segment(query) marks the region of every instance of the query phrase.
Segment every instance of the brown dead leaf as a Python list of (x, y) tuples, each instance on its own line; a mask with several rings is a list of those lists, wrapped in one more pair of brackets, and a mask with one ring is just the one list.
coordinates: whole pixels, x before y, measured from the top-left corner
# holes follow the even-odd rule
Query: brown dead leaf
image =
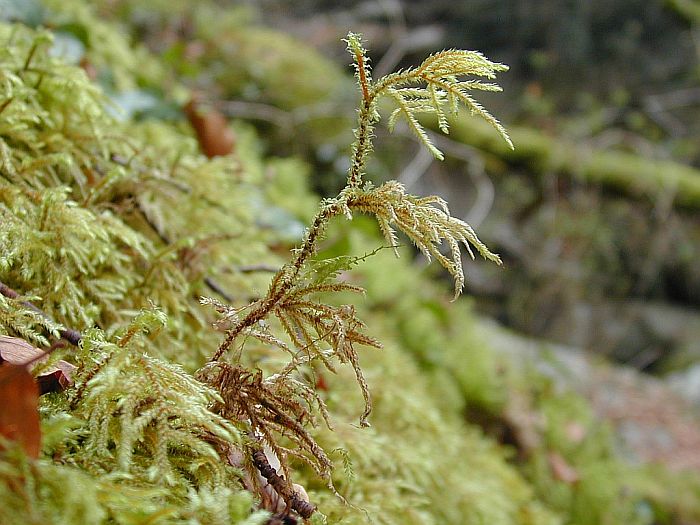
[[(6, 363), (21, 366), (25, 366), (30, 370), (47, 359), (49, 354), (37, 348), (22, 339), (8, 336), (0, 335), (0, 363)], [(39, 385), (40, 394), (59, 391), (73, 385), (72, 375), (77, 366), (63, 360), (59, 360), (54, 364), (37, 376), (36, 380)]]
[(202, 152), (209, 158), (221, 155), (228, 155), (233, 151), (235, 143), (235, 136), (223, 114), (212, 108), (208, 108), (193, 98), (185, 105), (184, 110), (194, 130)]
[(541, 446), (542, 440), (542, 430), (545, 424), (544, 417), (541, 412), (536, 409), (529, 394), (521, 392), (513, 391), (510, 394), (508, 403), (504, 411), (504, 417), (512, 432), (516, 445), (523, 456), (527, 457)]
[(73, 374), (77, 367), (69, 362), (63, 360), (59, 360), (52, 366), (47, 369), (37, 376), (36, 380), (39, 386), (40, 392), (42, 394), (61, 391), (73, 385)]
[(85, 72), (88, 77), (91, 81), (95, 81), (98, 77), (98, 73), (97, 69), (91, 61), (87, 57), (83, 56), (80, 61), (79, 65)]
[(584, 425), (577, 421), (569, 421), (565, 426), (564, 430), (567, 438), (573, 443), (578, 443), (582, 442), (585, 438), (587, 434), (587, 430)]
[(29, 457), (35, 458), (39, 456), (41, 437), (38, 408), (38, 400), (39, 392), (34, 379), (24, 366), (5, 363), (0, 368), (0, 399), (2, 403), (0, 410), (0, 435), (11, 441), (18, 442)]
[(565, 458), (556, 452), (549, 452), (547, 456), (548, 461), (553, 477), (558, 480), (569, 484), (573, 484), (579, 481), (580, 477), (578, 471), (567, 462)]
[(46, 357), (46, 353), (30, 344), (23, 339), (2, 335), (0, 335), (0, 363), (5, 362), (15, 365), (35, 364)]

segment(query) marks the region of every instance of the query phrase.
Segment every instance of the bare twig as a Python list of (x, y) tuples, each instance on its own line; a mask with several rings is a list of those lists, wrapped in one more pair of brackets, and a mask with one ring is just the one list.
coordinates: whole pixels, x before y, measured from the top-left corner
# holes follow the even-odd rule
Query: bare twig
[[(152, 219), (148, 215), (140, 204), (136, 203), (136, 207), (139, 211), (146, 222), (165, 245), (170, 245), (171, 241), (165, 233), (161, 231)], [(234, 303), (234, 298), (229, 294), (211, 277), (205, 277), (204, 282), (209, 289), (220, 296), (229, 303)]]
[(255, 265), (251, 265), (236, 267), (235, 270), (241, 273), (247, 273), (266, 272), (273, 273), (278, 271), (279, 267), (267, 264), (257, 264)]
[(304, 519), (308, 519), (316, 510), (316, 506), (300, 497), (286, 480), (278, 474), (276, 470), (271, 466), (262, 448), (255, 448), (251, 455), (253, 463), (260, 473), (284, 500), (290, 508), (296, 512)]
[[(75, 346), (78, 346), (82, 338), (82, 334), (76, 330), (66, 328), (58, 331), (61, 337)], [(19, 299), (20, 294), (0, 281), (0, 294), (11, 299)], [(50, 320), (52, 318), (42, 310), (29, 301), (20, 301), (21, 305), (39, 314), (43, 317)]]
[(204, 282), (207, 286), (211, 290), (219, 295), (225, 300), (230, 303), (234, 303), (234, 298), (223, 289), (213, 278), (209, 277), (205, 277)]

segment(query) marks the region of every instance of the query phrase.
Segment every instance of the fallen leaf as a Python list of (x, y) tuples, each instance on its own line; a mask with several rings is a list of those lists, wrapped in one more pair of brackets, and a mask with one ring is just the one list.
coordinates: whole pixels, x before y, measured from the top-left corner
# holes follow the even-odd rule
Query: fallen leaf
[(573, 443), (579, 443), (584, 440), (587, 434), (587, 430), (580, 422), (576, 421), (571, 421), (566, 424), (564, 430), (566, 435), (569, 440)]
[(74, 384), (72, 376), (77, 367), (69, 362), (63, 360), (59, 360), (52, 366), (36, 377), (39, 387), (41, 395), (51, 392), (56, 392), (61, 391)]
[(184, 110), (194, 130), (202, 152), (209, 158), (220, 155), (228, 155), (233, 151), (235, 143), (235, 136), (223, 114), (213, 108), (209, 108), (199, 102), (194, 97), (185, 105)]
[(506, 422), (512, 429), (514, 439), (520, 453), (526, 457), (541, 446), (542, 438), (542, 430), (545, 423), (543, 414), (533, 407), (532, 401), (528, 395), (513, 391), (510, 396), (509, 401), (504, 412), (504, 417)]
[(34, 379), (25, 366), (4, 363), (0, 368), (0, 397), (2, 404), (0, 411), (0, 435), (11, 441), (18, 442), (29, 457), (35, 458), (39, 456), (41, 438), (38, 408), (38, 401), (39, 391)]
[(329, 389), (328, 381), (325, 378), (320, 372), (317, 372), (316, 377), (315, 385), (317, 390), (328, 391)]
[(579, 481), (580, 477), (578, 471), (567, 462), (565, 458), (556, 452), (549, 452), (547, 456), (550, 468), (555, 479), (569, 484), (573, 484)]
[(46, 357), (46, 353), (30, 344), (23, 339), (2, 335), (0, 335), (0, 363), (5, 362), (16, 365), (20, 365), (35, 364)]
[(79, 65), (85, 72), (88, 77), (91, 81), (95, 81), (98, 76), (98, 72), (96, 68), (93, 64), (87, 57), (83, 56), (80, 61)]
[[(12, 365), (25, 366), (30, 370), (47, 359), (49, 354), (37, 348), (22, 339), (8, 336), (0, 335), (0, 363), (4, 362)], [(39, 385), (40, 394), (59, 391), (73, 385), (72, 375), (75, 370), (76, 366), (64, 360), (60, 360), (37, 376), (36, 380)]]

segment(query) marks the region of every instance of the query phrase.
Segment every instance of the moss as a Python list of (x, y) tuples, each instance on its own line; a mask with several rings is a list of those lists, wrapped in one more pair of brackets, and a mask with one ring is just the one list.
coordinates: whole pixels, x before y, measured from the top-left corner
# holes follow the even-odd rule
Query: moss
[[(348, 423), (353, 417), (348, 398), (359, 401), (356, 389), (349, 389), (349, 378), (329, 378), (329, 406), (339, 420), (333, 433), (324, 434), (322, 442), (330, 449), (341, 447), (348, 450), (355, 478), (350, 480), (342, 475), (342, 462), (339, 456), (338, 486), (344, 496), (382, 523), (478, 523), (511, 524), (560, 523), (555, 515), (538, 502), (529, 486), (513, 467), (507, 464), (504, 451), (474, 428), (468, 428), (461, 419), (461, 413), (436, 395), (431, 383), (406, 353), (389, 338), (385, 338), (386, 346), (382, 351), (363, 356), (363, 364), (371, 374), (369, 380), (375, 406), (372, 429), (361, 430)], [(346, 508), (324, 495), (318, 494), (330, 523), (363, 523), (365, 518), (360, 510)]]
[[(253, 497), (239, 485), (241, 473), (233, 468), (211, 469), (212, 445), (197, 432), (216, 419), (208, 413), (214, 393), (193, 381), (190, 374), (214, 349), (220, 338), (209, 326), (213, 317), (196, 302), (199, 295), (210, 294), (205, 279), (211, 277), (239, 304), (265, 293), (270, 275), (242, 272), (241, 267), (262, 263), (277, 264), (291, 237), (279, 229), (293, 217), (308, 219), (318, 201), (308, 190), (307, 166), (298, 159), (264, 159), (260, 138), (246, 125), (236, 125), (237, 150), (230, 156), (209, 160), (200, 155), (191, 133), (183, 122), (115, 120), (106, 109), (109, 103), (81, 69), (49, 57), (50, 36), (18, 26), (0, 25), (3, 42), (0, 105), (5, 104), (0, 132), (4, 144), (0, 182), (0, 280), (28, 296), (58, 323), (88, 331), (84, 351), (62, 356), (83, 365), (84, 399), (75, 401), (67, 392), (43, 398), (44, 455), (36, 462), (27, 461), (19, 452), (4, 453), (0, 461), (0, 508), (13, 510), (2, 521), (21, 523), (119, 522), (123, 523), (260, 523), (267, 516), (252, 513)], [(375, 403), (372, 429), (359, 429), (354, 424), (362, 399), (351, 370), (322, 375), (329, 388), (323, 392), (336, 432), (317, 430), (315, 435), (336, 462), (335, 486), (355, 507), (345, 505), (302, 464), (294, 464), (294, 479), (303, 482), (330, 523), (365, 523), (367, 516), (380, 523), (501, 523), (505, 524), (592, 523), (590, 516), (609, 517), (609, 524), (640, 521), (639, 505), (649, 498), (657, 516), (679, 512), (684, 517), (697, 513), (691, 480), (686, 484), (681, 505), (652, 477), (629, 477), (613, 457), (607, 434), (594, 432), (583, 448), (563, 446), (562, 427), (571, 418), (590, 418), (580, 398), (543, 395), (533, 404), (548, 416), (544, 446), (524, 468), (513, 461), (513, 453), (464, 420), (465, 408), (476, 405), (493, 414), (502, 414), (511, 393), (533, 379), (509, 368), (472, 329), (476, 322), (468, 303), (451, 304), (427, 270), (412, 263), (408, 249), (399, 260), (383, 249), (352, 275), (370, 289), (366, 300), (353, 299), (360, 315), (370, 321), (370, 333), (386, 342), (385, 350), (369, 349), (360, 356)], [(232, 92), (258, 81), (265, 85), (266, 101), (291, 109), (304, 97), (325, 96), (303, 86), (292, 95), (281, 87), (290, 69), (289, 38), (273, 34), (275, 52), (259, 77), (250, 71), (270, 44), (252, 30), (240, 33), (247, 39), (244, 72), (226, 80)], [(166, 82), (168, 71), (138, 73), (138, 53), (109, 52), (108, 23), (101, 24), (97, 36), (88, 38), (93, 61), (116, 71), (122, 88)], [(30, 313), (20, 302), (1, 299), (0, 329), (45, 347), (54, 339), (58, 327)], [(165, 416), (152, 420), (176, 433), (184, 428), (191, 448), (157, 444), (148, 425), (141, 428), (157, 381), (149, 381), (148, 373), (168, 378), (178, 388), (163, 396)], [(362, 220), (353, 231), (340, 222), (329, 230), (326, 255), (367, 253), (377, 246), (377, 231)], [(573, 486), (554, 479), (544, 459), (550, 448), (559, 451), (582, 472), (586, 482)], [(339, 70), (304, 53), (296, 73), (343, 79)], [(77, 20), (89, 34), (95, 14), (76, 3), (75, 11), (52, 4), (65, 27)], [(255, 348), (250, 362), (271, 369), (275, 358), (265, 348)], [(159, 467), (169, 467), (173, 473), (158, 480), (150, 460), (159, 454)], [(138, 444), (131, 453), (121, 440), (125, 435)], [(627, 485), (634, 488), (629, 498), (616, 501)], [(114, 391), (134, 386), (122, 399)], [(278, 212), (284, 220), (276, 223), (269, 218)], [(31, 53), (32, 70), (22, 67)], [(101, 370), (94, 382), (88, 372)]]

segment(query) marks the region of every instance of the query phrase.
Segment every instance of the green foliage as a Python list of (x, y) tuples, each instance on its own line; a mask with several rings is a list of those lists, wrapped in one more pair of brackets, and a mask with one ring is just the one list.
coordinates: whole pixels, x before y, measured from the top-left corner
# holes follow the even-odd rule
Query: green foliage
[[(223, 285), (251, 286), (230, 271), (234, 267), (261, 258), (264, 238), (245, 232), (255, 218), (241, 203), (261, 192), (237, 174), (252, 168), (222, 159), (205, 160), (197, 151), (194, 141), (176, 129), (153, 123), (119, 125), (105, 110), (107, 101), (81, 70), (50, 56), (50, 36), (46, 33), (33, 34), (21, 26), (0, 26), (0, 38), (14, 45), (4, 46), (0, 58), (6, 80), (2, 85), (3, 117), (0, 127), (0, 150), (3, 168), (0, 183), (0, 203), (3, 282), (28, 297), (40, 297), (41, 308), (55, 321), (80, 330), (98, 323), (107, 329), (128, 323), (136, 312), (154, 302), (167, 311), (170, 329), (161, 335), (170, 341), (157, 349), (170, 357), (187, 348), (181, 363), (192, 369), (215, 343), (205, 335), (206, 317), (192, 297), (202, 285), (203, 276), (227, 272), (220, 277)], [(32, 331), (47, 323), (28, 311), (6, 308), (2, 298), (4, 331), (21, 329), (18, 314), (39, 324)], [(230, 248), (237, 245), (246, 245), (245, 251)], [(44, 344), (38, 333), (33, 339)]]
[[(383, 351), (372, 353), (364, 359), (365, 367), (372, 372), (371, 381), (374, 407), (373, 428), (361, 429), (340, 421), (332, 431), (322, 431), (318, 441), (328, 450), (341, 445), (348, 450), (357, 478), (349, 479), (338, 472), (335, 484), (348, 500), (366, 510), (378, 523), (432, 523), (557, 524), (558, 518), (538, 503), (529, 487), (518, 474), (505, 463), (499, 446), (487, 440), (474, 428), (465, 428), (460, 410), (445, 403), (445, 398), (430, 394), (433, 389), (424, 372), (407, 354), (402, 344), (391, 335), (390, 321), (377, 314), (373, 321), (381, 326), (386, 344)], [(349, 371), (339, 371), (339, 377), (332, 379), (328, 402), (330, 413), (352, 417), (353, 402), (360, 397), (351, 387)], [(366, 523), (366, 516), (359, 509), (348, 509), (324, 494), (309, 480), (330, 523)], [(339, 464), (343, 456), (334, 455)]]
[[(2, 485), (3, 509), (17, 509), (9, 519), (24, 522), (74, 523), (76, 514), (100, 523), (109, 517), (120, 523), (141, 523), (147, 517), (158, 522), (227, 523), (247, 520), (253, 498), (241, 489), (240, 472), (221, 459), (218, 444), (238, 444), (240, 432), (209, 409), (217, 395), (164, 356), (175, 357), (191, 370), (213, 344), (206, 317), (193, 296), (210, 264), (232, 265), (259, 255), (262, 241), (238, 234), (251, 250), (242, 255), (235, 250), (220, 250), (238, 224), (252, 224), (251, 213), (225, 211), (258, 190), (232, 176), (240, 167), (219, 160), (207, 161), (197, 151), (193, 140), (171, 127), (116, 122), (105, 109), (109, 103), (81, 69), (52, 57), (51, 34), (0, 24), (2, 76), (1, 100), (0, 242), (2, 249), (0, 280), (23, 295), (16, 299), (0, 296), (0, 331), (22, 336), (39, 346), (47, 346), (65, 326), (85, 331), (80, 355), (63, 355), (80, 366), (71, 406), (67, 397), (45, 401), (44, 418), (63, 421), (69, 412), (76, 423), (43, 437), (52, 444), (46, 454), (59, 463), (44, 459), (24, 476), (21, 464), (2, 458), (7, 477)], [(136, 335), (154, 321), (167, 327), (144, 336)], [(156, 302), (169, 316), (138, 312)], [(26, 306), (27, 299), (42, 308), (48, 318)], [(11, 504), (19, 489), (26, 497), (21, 504)], [(208, 201), (210, 209), (204, 214), (197, 202)], [(202, 255), (214, 253), (203, 267)], [(180, 214), (197, 209), (184, 221)], [(105, 331), (86, 330), (97, 324)], [(195, 510), (207, 503), (207, 513)], [(76, 489), (61, 495), (67, 485)], [(249, 522), (261, 522), (260, 514)]]
[(109, 517), (118, 523), (135, 524), (147, 519), (159, 523), (199, 523), (203, 524), (260, 523), (266, 516), (260, 513), (250, 515), (251, 495), (241, 491), (240, 472), (221, 457), (219, 452), (240, 444), (240, 433), (233, 425), (210, 410), (211, 405), (221, 399), (216, 392), (197, 381), (180, 367), (150, 356), (142, 348), (148, 345), (145, 332), (161, 329), (166, 320), (161, 311), (153, 310), (143, 312), (112, 341), (97, 329), (85, 332), (80, 353), (74, 357), (80, 366), (75, 386), (70, 392), (45, 399), (42, 408), (45, 458), (34, 464), (28, 463), (19, 450), (0, 456), (0, 498), (4, 509), (14, 509), (8, 520), (27, 523), (102, 523)]
[(179, 475), (195, 482), (195, 486), (218, 486), (226, 484), (227, 474), (225, 466), (213, 445), (218, 442), (234, 445), (239, 442), (238, 432), (230, 423), (211, 412), (208, 407), (218, 399), (217, 395), (186, 373), (181, 367), (150, 356), (132, 344), (130, 340), (146, 327), (155, 323), (163, 326), (167, 319), (158, 311), (146, 311), (137, 316), (116, 343), (105, 340), (102, 332), (94, 331), (85, 334), (83, 344), (84, 361), (71, 402), (74, 414), (85, 419), (88, 424), (86, 439), (80, 444), (84, 452), (99, 461), (114, 462), (120, 472), (135, 474), (170, 485), (177, 485)]

